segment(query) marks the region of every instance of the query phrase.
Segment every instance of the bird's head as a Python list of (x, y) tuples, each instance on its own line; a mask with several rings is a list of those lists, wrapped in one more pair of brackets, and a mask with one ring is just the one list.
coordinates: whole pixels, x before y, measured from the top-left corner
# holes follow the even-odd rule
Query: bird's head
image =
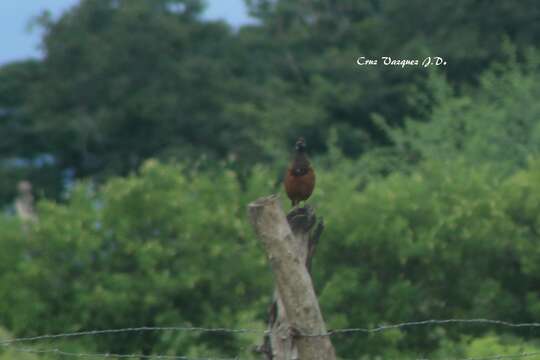
[(295, 145), (295, 150), (298, 152), (304, 152), (306, 148), (306, 144), (304, 139), (303, 137), (299, 137), (296, 142)]

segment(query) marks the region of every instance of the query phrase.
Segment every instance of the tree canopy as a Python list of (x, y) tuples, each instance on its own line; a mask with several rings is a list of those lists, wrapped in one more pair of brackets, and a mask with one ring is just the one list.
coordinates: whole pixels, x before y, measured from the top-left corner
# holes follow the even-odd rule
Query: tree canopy
[[(313, 274), (328, 329), (365, 327), (415, 320), (454, 318), (491, 318), (517, 322), (535, 322), (540, 313), (537, 272), (540, 199), (540, 58), (537, 41), (540, 37), (539, 8), (533, 0), (518, 2), (461, 0), (453, 3), (397, 0), (349, 1), (248, 0), (247, 5), (256, 22), (236, 29), (221, 21), (203, 21), (203, 0), (83, 0), (57, 19), (42, 16), (44, 58), (0, 66), (0, 202), (6, 210), (0, 218), (0, 338), (85, 330), (151, 326), (193, 326), (239, 328), (263, 328), (272, 293), (272, 280), (264, 256), (248, 226), (244, 207), (257, 197), (281, 191), (279, 182), (295, 137), (305, 136), (317, 175), (317, 187), (310, 201), (327, 225), (315, 258)], [(469, 358), (540, 351), (534, 330), (479, 326), (432, 326), (333, 337), (338, 354), (345, 358), (380, 359)], [(167, 331), (65, 339), (44, 344), (77, 352), (255, 358), (250, 349), (262, 336), (255, 333), (192, 333)], [(38, 222), (25, 223), (10, 212), (18, 180), (29, 179), (36, 189)], [(404, 59), (439, 55), (449, 63), (444, 68), (357, 66), (358, 56)], [(53, 359), (55, 354), (20, 354), (13, 346), (0, 349), (0, 359)]]

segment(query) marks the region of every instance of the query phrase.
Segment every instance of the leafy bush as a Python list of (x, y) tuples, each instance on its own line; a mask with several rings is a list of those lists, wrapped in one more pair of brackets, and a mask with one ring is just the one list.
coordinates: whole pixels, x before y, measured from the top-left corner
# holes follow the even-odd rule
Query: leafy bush
[(537, 100), (540, 93), (540, 55), (536, 49), (524, 53), (522, 62), (518, 61), (518, 55), (512, 45), (506, 44), (507, 61), (493, 65), (479, 76), (479, 86), (456, 91), (442, 75), (433, 73), (431, 79), (429, 89), (434, 98), (435, 105), (428, 115), (430, 121), (425, 122), (409, 119), (404, 129), (389, 129), (379, 117), (377, 122), (382, 125), (401, 151), (407, 153), (410, 158), (439, 160), (465, 158), (470, 165), (488, 163), (496, 166), (507, 175), (517, 168), (524, 168), (530, 155), (538, 156), (540, 152), (540, 105)]
[[(40, 221), (26, 234), (14, 231), (9, 238), (3, 230), (1, 243), (6, 251), (1, 254), (7, 258), (0, 280), (0, 312), (3, 321), (17, 334), (31, 335), (69, 331), (139, 326), (206, 325), (212, 327), (255, 327), (271, 295), (270, 275), (266, 267), (263, 253), (259, 250), (243, 218), (246, 202), (239, 189), (239, 184), (233, 172), (206, 174), (181, 174), (186, 171), (180, 167), (162, 165), (150, 160), (142, 168), (140, 175), (113, 179), (100, 189), (95, 189), (89, 184), (79, 184), (72, 190), (66, 205), (43, 200), (39, 205)], [(173, 344), (184, 353), (200, 342), (225, 351), (238, 348), (237, 339), (226, 335), (198, 335), (142, 333), (98, 337), (87, 340), (110, 352), (153, 351), (167, 349)]]
[[(330, 328), (375, 326), (379, 324), (442, 318), (496, 318), (514, 321), (533, 321), (539, 309), (536, 271), (538, 252), (535, 248), (537, 239), (533, 232), (537, 225), (540, 190), (537, 186), (540, 167), (538, 162), (531, 162), (530, 168), (505, 181), (493, 175), (497, 170), (489, 166), (469, 167), (466, 161), (426, 162), (410, 175), (396, 174), (370, 183), (363, 192), (355, 191), (357, 181), (341, 178), (342, 173), (328, 172), (319, 176), (324, 188), (319, 192), (318, 201), (327, 223), (327, 229), (316, 259), (315, 274), (318, 284), (322, 284), (320, 299)], [(335, 342), (346, 355), (377, 354), (393, 348), (417, 353), (434, 351), (444, 339), (457, 339), (463, 334), (479, 335), (493, 329), (483, 326), (451, 326), (439, 328), (433, 326), (412, 328), (381, 334), (361, 334), (336, 338)], [(529, 332), (523, 331), (519, 335), (528, 336)]]
[[(257, 168), (242, 188), (233, 172), (191, 172), (184, 168), (147, 161), (138, 175), (112, 179), (99, 189), (83, 182), (73, 189), (65, 205), (43, 200), (39, 205), (40, 222), (23, 232), (13, 219), (3, 217), (0, 287), (0, 320), (18, 336), (90, 329), (180, 325), (240, 327), (262, 327), (272, 288), (270, 274), (262, 251), (257, 244), (244, 216), (246, 203), (269, 192), (273, 184), (270, 170)], [(491, 166), (470, 167), (465, 161), (426, 162), (410, 175), (397, 173), (370, 183), (359, 192), (360, 178), (342, 175), (354, 173), (358, 163), (344, 160), (337, 171), (325, 171), (324, 160), (318, 161), (318, 187), (311, 201), (327, 224), (314, 264), (314, 274), (324, 313), (330, 328), (375, 326), (380, 324), (436, 318), (497, 318), (513, 321), (532, 321), (538, 314), (539, 304), (537, 268), (539, 253), (536, 248), (540, 194), (540, 162), (531, 161), (529, 167), (502, 181)], [(79, 339), (79, 346), (97, 351), (183, 354), (191, 356), (236, 354), (259, 341), (260, 335), (232, 336), (167, 332), (117, 335)], [(338, 351), (349, 356), (385, 354), (389, 356), (425, 354), (443, 348), (448, 341), (458, 342), (466, 334), (473, 340), (492, 331), (508, 331), (479, 325), (411, 328), (371, 334), (358, 334), (333, 338)], [(512, 332), (526, 338), (529, 332)]]

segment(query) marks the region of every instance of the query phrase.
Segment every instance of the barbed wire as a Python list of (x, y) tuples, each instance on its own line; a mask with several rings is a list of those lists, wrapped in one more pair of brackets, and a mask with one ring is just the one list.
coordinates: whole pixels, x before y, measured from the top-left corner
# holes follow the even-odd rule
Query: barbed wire
[(125, 333), (130, 332), (168, 331), (185, 331), (211, 333), (252, 333), (265, 334), (267, 330), (255, 329), (245, 329), (215, 328), (193, 327), (178, 327), (174, 326), (164, 327), (154, 327), (144, 326), (142, 327), (134, 327), (113, 329), (95, 330), (72, 332), (68, 333), (48, 334), (38, 336), (9, 339), (0, 340), (0, 345), (8, 345), (14, 343), (33, 341), (46, 340), (62, 338), (99, 335)]
[(416, 326), (429, 325), (461, 324), (482, 324), (497, 325), (509, 327), (529, 327), (536, 328), (540, 327), (540, 323), (535, 322), (527, 323), (513, 323), (508, 321), (477, 318), (475, 319), (433, 319), (418, 321), (414, 321), (395, 324), (383, 325), (371, 328), (352, 328), (336, 329), (328, 331), (326, 334), (302, 335), (301, 336), (315, 337), (320, 336), (331, 336), (337, 334), (353, 333), (357, 332), (368, 333), (375, 333), (398, 328), (403, 328)]
[(36, 349), (16, 347), (10, 347), (13, 351), (36, 354), (55, 354), (61, 356), (67, 357), (90, 358), (137, 359), (145, 359), (180, 360), (241, 360), (237, 357), (233, 358), (197, 358), (185, 356), (169, 355), (155, 355), (133, 354), (124, 354), (102, 353), (78, 353), (65, 351), (57, 348), (51, 349)]
[[(208, 333), (225, 333), (229, 334), (240, 333), (268, 334), (268, 329), (241, 328), (235, 329), (222, 327), (216, 328), (176, 326), (158, 327), (142, 326), (144, 327), (133, 327), (113, 329), (95, 330), (50, 334), (28, 337), (22, 337), (10, 339), (0, 339), (0, 345), (7, 345), (16, 343), (45, 340), (73, 337), (102, 335), (135, 332), (166, 331), (178, 331)], [(353, 328), (333, 329), (322, 334), (301, 334), (295, 335), (301, 337), (316, 337), (358, 333), (376, 333), (388, 330), (418, 326), (435, 325), (460, 324), (496, 325), (517, 328), (540, 328), (540, 323), (535, 322), (525, 323), (516, 323), (500, 320), (478, 318), (474, 319), (457, 319), (433, 319), (384, 325), (369, 328), (363, 327)]]
[[(240, 360), (240, 357), (230, 358), (193, 358), (185, 356), (171, 355), (114, 354), (108, 353), (78, 353), (66, 351), (57, 348), (51, 349), (35, 349), (12, 346), (17, 343), (85, 336), (90, 336), (136, 332), (159, 331), (183, 331), (187, 332), (237, 334), (243, 333), (268, 334), (268, 330), (248, 328), (239, 328), (235, 329), (222, 327), (214, 328), (186, 326), (178, 326), (156, 327), (144, 326), (113, 329), (95, 330), (60, 333), (0, 340), (0, 346), (19, 352), (42, 354), (54, 354), (64, 357), (92, 358), (141, 359), (186, 360)], [(378, 333), (389, 330), (419, 326), (461, 324), (493, 325), (517, 328), (540, 328), (540, 323), (536, 322), (524, 323), (515, 323), (507, 321), (480, 318), (472, 319), (459, 319), (433, 319), (407, 322), (369, 327), (333, 329), (323, 334), (300, 334), (296, 336), (313, 337), (361, 333)], [(517, 354), (504, 354), (485, 357), (474, 357), (459, 360), (498, 360), (513, 359), (540, 356), (540, 352), (525, 352)], [(420, 358), (417, 360), (430, 360), (424, 358)]]
[[(461, 359), (459, 360), (495, 360), (514, 359), (527, 357), (536, 356), (540, 356), (540, 352), (525, 352), (527, 353), (509, 354), (496, 355), (484, 357), (475, 357), (471, 358)], [(418, 359), (421, 360), (425, 360), (423, 359)]]
[[(203, 358), (197, 358), (185, 356), (171, 355), (155, 355), (133, 354), (96, 353), (78, 353), (66, 351), (57, 348), (51, 349), (36, 349), (16, 347), (10, 347), (13, 351), (36, 354), (54, 354), (65, 357), (88, 358), (134, 359), (171, 360), (243, 360), (239, 357), (229, 358), (211, 358), (207, 357)], [(481, 357), (472, 357), (460, 359), (446, 359), (449, 360), (500, 360), (524, 358), (536, 356), (540, 356), (540, 351), (538, 352), (526, 352), (514, 354), (503, 354)], [(431, 360), (426, 358), (419, 358), (415, 360)], [(343, 360), (345, 358), (337, 358)]]

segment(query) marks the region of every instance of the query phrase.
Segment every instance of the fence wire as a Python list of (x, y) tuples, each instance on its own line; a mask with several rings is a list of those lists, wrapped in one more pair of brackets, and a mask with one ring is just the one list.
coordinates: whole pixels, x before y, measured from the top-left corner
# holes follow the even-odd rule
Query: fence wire
[[(485, 357), (480, 357), (461, 359), (464, 360), (496, 360), (513, 359), (529, 357), (536, 356), (540, 356), (540, 352), (528, 352), (524, 353), (513, 354), (503, 355), (496, 355)], [(418, 359), (421, 360), (429, 360), (427, 359)]]
[[(241, 360), (241, 357), (229, 358), (195, 358), (186, 356), (172, 355), (113, 354), (109, 353), (75, 353), (56, 348), (49, 349), (20, 347), (15, 346), (19, 343), (87, 336), (91, 336), (137, 332), (174, 331), (179, 332), (213, 333), (220, 334), (233, 334), (250, 333), (263, 335), (269, 332), (264, 329), (215, 327), (215, 328), (183, 326), (154, 327), (144, 326), (136, 327), (71, 332), (7, 339), (0, 339), (0, 346), (14, 351), (38, 354), (52, 354), (60, 357), (122, 359), (152, 359), (175, 360)], [(536, 322), (522, 323), (516, 323), (508, 321), (478, 318), (474, 319), (459, 319), (433, 319), (367, 327), (334, 329), (322, 334), (300, 334), (296, 336), (311, 337), (342, 335), (353, 335), (357, 333), (380, 333), (388, 330), (399, 329), (421, 326), (458, 324), (471, 325), (492, 325), (515, 328), (540, 328), (540, 323)], [(505, 354), (482, 357), (477, 357), (461, 359), (445, 359), (449, 360), (498, 360), (528, 358), (540, 356), (540, 352), (526, 352), (514, 354)], [(416, 360), (431, 360), (420, 357)]]
[(169, 331), (211, 333), (252, 333), (265, 334), (267, 330), (255, 329), (241, 329), (219, 328), (189, 327), (177, 327), (173, 326), (167, 327), (154, 327), (145, 326), (141, 327), (135, 327), (112, 329), (83, 331), (66, 333), (51, 334), (29, 337), (23, 337), (11, 339), (6, 339), (0, 340), (0, 346), (16, 343), (34, 341), (47, 340), (63, 338), (100, 335), (126, 333), (134, 332)]
[(342, 334), (359, 332), (366, 333), (375, 333), (393, 329), (405, 328), (414, 326), (433, 325), (460, 324), (480, 324), (495, 325), (518, 328), (536, 328), (540, 327), (540, 323), (533, 322), (531, 323), (515, 323), (499, 320), (476, 318), (478, 319), (433, 319), (427, 320), (406, 322), (397, 324), (382, 325), (377, 327), (369, 328), (349, 328), (330, 330), (325, 334), (303, 335), (304, 336), (329, 336), (337, 334)]
[[(57, 355), (62, 357), (81, 358), (94, 358), (117, 359), (139, 359), (162, 360), (244, 360), (240, 357), (228, 358), (213, 358), (211, 357), (197, 358), (185, 356), (171, 355), (154, 355), (132, 354), (93, 353), (79, 353), (64, 351), (58, 348), (50, 349), (37, 349), (25, 348), (13, 346), (9, 346), (10, 349), (18, 352), (36, 354), (48, 354)], [(522, 352), (524, 353), (495, 355), (484, 357), (472, 357), (460, 359), (442, 359), (445, 360), (501, 360), (527, 358), (540, 356), (540, 352)], [(349, 358), (344, 358), (338, 357), (338, 360), (354, 360)], [(427, 358), (418, 358), (415, 360), (431, 360)], [(440, 359), (432, 359), (436, 360)]]
[(132, 354), (122, 354), (100, 353), (77, 353), (65, 351), (57, 348), (51, 349), (36, 349), (16, 347), (10, 347), (10, 349), (19, 352), (37, 354), (51, 354), (66, 357), (91, 358), (121, 359), (146, 359), (159, 360), (157, 359), (168, 360), (241, 360), (237, 357), (233, 358), (196, 358), (184, 356), (170, 355), (154, 355)]
[[(95, 330), (40, 335), (39, 336), (14, 338), (12, 339), (0, 339), (0, 346), (16, 343), (56, 339), (73, 337), (90, 336), (136, 332), (174, 331), (181, 332), (215, 333), (232, 334), (244, 333), (265, 334), (269, 331), (265, 329), (241, 328), (236, 329), (223, 327), (215, 328), (170, 326), (166, 327), (154, 327), (145, 326), (141, 327), (133, 327), (113, 329)], [(375, 327), (364, 327), (352, 328), (334, 329), (322, 334), (299, 334), (296, 336), (311, 337), (331, 336), (341, 334), (368, 333), (376, 333), (394, 329), (406, 328), (418, 326), (458, 324), (495, 325), (506, 327), (519, 328), (540, 328), (540, 323), (535, 322), (525, 323), (516, 323), (500, 320), (486, 319), (479, 318), (475, 319), (433, 319), (400, 323), (394, 324), (382, 325)]]

